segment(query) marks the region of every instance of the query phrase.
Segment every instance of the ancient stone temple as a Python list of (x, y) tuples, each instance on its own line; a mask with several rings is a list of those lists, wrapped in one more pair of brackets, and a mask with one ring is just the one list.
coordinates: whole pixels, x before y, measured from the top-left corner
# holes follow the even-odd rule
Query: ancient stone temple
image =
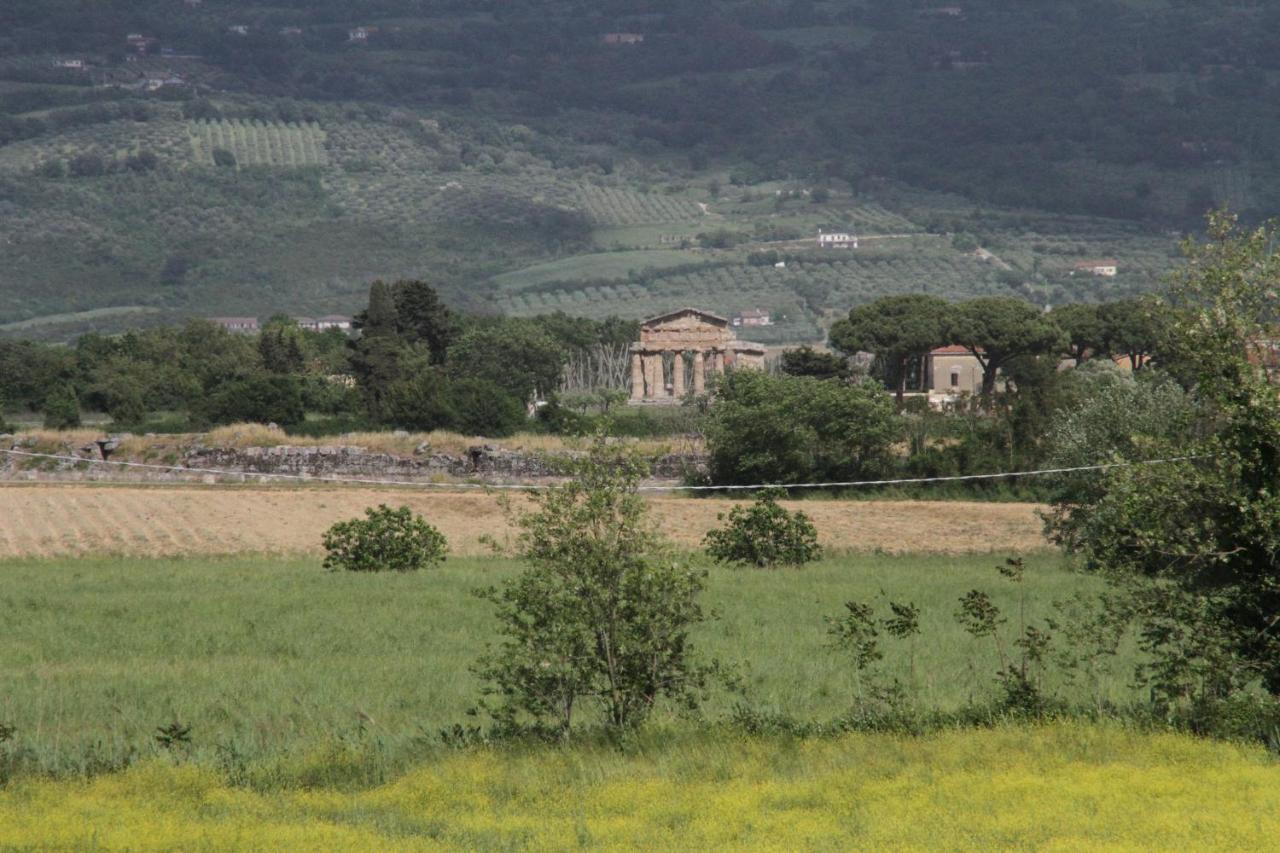
[(738, 340), (726, 318), (697, 309), (687, 308), (649, 319), (641, 325), (640, 341), (631, 345), (631, 403), (677, 403), (690, 392), (698, 394), (705, 392), (708, 375), (722, 373), (728, 368), (764, 369), (766, 349), (761, 345)]

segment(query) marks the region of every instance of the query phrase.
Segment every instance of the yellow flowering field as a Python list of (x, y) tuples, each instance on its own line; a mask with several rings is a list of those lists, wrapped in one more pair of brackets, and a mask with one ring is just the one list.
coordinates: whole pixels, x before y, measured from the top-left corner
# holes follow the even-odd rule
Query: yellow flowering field
[(1280, 850), (1280, 763), (1263, 750), (1169, 734), (1143, 733), (1115, 726), (1064, 723), (1045, 726), (953, 731), (920, 738), (856, 734), (833, 740), (740, 739), (710, 734), (682, 736), (665, 745), (620, 752), (599, 748), (458, 751), (376, 789), (357, 791), (314, 789), (258, 792), (227, 787), (214, 771), (156, 761), (88, 782), (19, 780), (0, 793), (0, 848), (59, 849), (371, 850), (628, 848), (633, 849), (988, 849), (1012, 846), (1054, 850), (1103, 849)]

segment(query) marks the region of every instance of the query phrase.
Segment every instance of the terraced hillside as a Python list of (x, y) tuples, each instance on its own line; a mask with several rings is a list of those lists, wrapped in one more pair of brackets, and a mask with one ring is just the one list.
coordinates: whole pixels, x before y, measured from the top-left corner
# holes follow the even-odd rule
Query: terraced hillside
[(253, 120), (219, 120), (215, 121), (194, 121), (190, 123), (194, 161), (201, 165), (216, 166), (215, 151), (228, 151), (239, 165), (290, 168), (328, 165), (329, 159), (325, 144), (325, 134), (316, 123), (303, 123), (265, 122)]
[[(919, 195), (873, 197), (850, 188), (793, 181), (726, 187), (727, 175), (637, 159), (599, 163), (592, 148), (513, 124), (470, 123), (428, 112), (373, 113), (319, 104), (292, 106), (230, 96), (199, 107), (155, 100), (107, 111), (107, 120), (0, 145), (0, 267), (0, 333), (60, 337), (90, 328), (109, 330), (193, 314), (347, 313), (361, 304), (370, 279), (417, 276), (432, 280), (457, 304), (525, 314), (558, 309), (590, 316), (645, 316), (692, 302), (728, 315), (750, 307), (770, 309), (779, 323), (755, 336), (767, 343), (819, 339), (830, 316), (883, 294), (923, 290), (958, 299), (986, 293), (1016, 293), (1038, 301), (1106, 297), (1152, 286), (1173, 242), (1102, 220), (1042, 219), (1020, 230), (993, 212)], [(1121, 255), (1127, 277), (1106, 287), (1069, 278), (1070, 260), (1086, 255)], [(858, 251), (838, 257), (813, 252), (812, 237), (821, 229), (855, 230), (865, 240)], [(999, 234), (999, 263), (981, 260), (950, 236), (971, 227), (984, 238)], [(753, 257), (777, 252), (780, 262)]]

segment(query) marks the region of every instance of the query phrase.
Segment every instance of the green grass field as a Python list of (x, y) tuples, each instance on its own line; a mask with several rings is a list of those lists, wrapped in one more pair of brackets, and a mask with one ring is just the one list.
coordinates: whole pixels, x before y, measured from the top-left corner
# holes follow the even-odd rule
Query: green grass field
[[(922, 610), (923, 633), (913, 652), (917, 701), (943, 710), (989, 697), (996, 660), (959, 630), (951, 616), (961, 593), (980, 586), (1009, 611), (1015, 598), (993, 569), (998, 556), (893, 557), (842, 554), (800, 571), (711, 570), (704, 602), (720, 616), (694, 635), (700, 650), (740, 667), (747, 695), (714, 697), (701, 723), (665, 708), (646, 729), (613, 745), (590, 737), (562, 747), (511, 743), (454, 750), (440, 743), (437, 730), (466, 717), (478, 689), (467, 668), (492, 630), (487, 605), (469, 593), (511, 575), (517, 565), (498, 559), (454, 559), (438, 570), (409, 575), (329, 574), (311, 559), (9, 561), (0, 564), (4, 656), (0, 660), (0, 721), (17, 729), (0, 754), (0, 849), (434, 850), (439, 849), (995, 849), (1264, 849), (1280, 836), (1280, 764), (1262, 748), (1212, 742), (1115, 723), (1062, 722), (939, 730), (922, 736), (857, 733), (815, 738), (754, 734), (721, 724), (735, 701), (809, 720), (829, 719), (850, 707), (854, 690), (849, 665), (826, 647), (823, 616), (837, 613), (847, 598), (913, 600)], [(1051, 553), (1028, 558), (1029, 616), (1043, 617), (1052, 601), (1094, 586)], [(1133, 652), (1128, 649), (1100, 685), (1102, 695), (1123, 703)], [(166, 751), (153, 739), (157, 728), (175, 720), (190, 726), (191, 744)], [(889, 648), (888, 670), (911, 682), (905, 650)], [(1081, 704), (1095, 700), (1087, 688), (1051, 685), (1057, 695)]]
[[(446, 725), (463, 722), (480, 694), (468, 667), (491, 637), (490, 607), (470, 593), (510, 575), (517, 565), (498, 559), (455, 559), (439, 570), (410, 575), (326, 574), (315, 559), (239, 558), (219, 560), (130, 560), (29, 561), (0, 563), (5, 653), (0, 662), (0, 721), (16, 726), (15, 748), (28, 768), (61, 775), (123, 764), (132, 756), (152, 754), (155, 728), (176, 719), (192, 727), (194, 757), (203, 764), (222, 767), (229, 759), (254, 778), (285, 779), (315, 771), (298, 767), (299, 756), (349, 738), (376, 739), (380, 763), (399, 766), (412, 762)], [(849, 708), (854, 700), (854, 676), (845, 658), (828, 649), (824, 616), (836, 616), (849, 598), (912, 600), (922, 609), (923, 632), (914, 649), (915, 692), (922, 706), (946, 710), (994, 696), (992, 677), (999, 666), (990, 645), (972, 642), (952, 619), (958, 598), (974, 586), (989, 590), (1002, 605), (1013, 605), (1010, 588), (993, 569), (998, 557), (896, 557), (865, 555), (835, 557), (802, 571), (767, 572), (712, 568), (704, 603), (720, 617), (696, 630), (696, 645), (706, 654), (738, 667), (747, 693), (741, 698), (719, 690), (704, 709), (708, 719), (724, 719), (738, 701), (805, 720), (829, 720)], [(1046, 615), (1051, 602), (1092, 586), (1091, 579), (1065, 570), (1056, 554), (1032, 557), (1028, 588), (1033, 616)], [(1100, 683), (1101, 695), (1120, 703), (1129, 698), (1130, 657)], [(887, 647), (889, 673), (910, 681), (907, 648)], [(1093, 702), (1090, 689), (1080, 685), (1061, 695), (1082, 702)], [(668, 708), (657, 716), (660, 725), (688, 725)]]

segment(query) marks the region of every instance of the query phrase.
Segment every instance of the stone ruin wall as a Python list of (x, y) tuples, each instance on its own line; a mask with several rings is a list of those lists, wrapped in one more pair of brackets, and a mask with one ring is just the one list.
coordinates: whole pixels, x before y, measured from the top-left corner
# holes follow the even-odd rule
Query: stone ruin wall
[[(377, 480), (396, 482), (479, 482), (495, 484), (548, 483), (564, 479), (564, 463), (573, 453), (544, 454), (506, 450), (492, 445), (471, 447), (464, 456), (436, 453), (424, 446), (410, 456), (376, 452), (357, 446), (296, 447), (286, 446), (235, 448), (192, 445), (175, 462), (162, 462), (184, 468), (235, 472), (229, 478), (199, 471), (176, 471), (89, 464), (103, 458), (99, 446), (65, 447), (48, 452), (77, 457), (81, 462), (0, 455), (0, 482), (123, 482), (198, 483), (267, 481), (287, 484), (293, 481), (263, 475), (286, 475), (290, 477)], [(696, 454), (668, 454), (654, 461), (652, 475), (654, 481), (677, 483), (706, 473), (706, 458)], [(0, 436), (0, 447), (18, 450), (35, 450), (20, 437)]]

